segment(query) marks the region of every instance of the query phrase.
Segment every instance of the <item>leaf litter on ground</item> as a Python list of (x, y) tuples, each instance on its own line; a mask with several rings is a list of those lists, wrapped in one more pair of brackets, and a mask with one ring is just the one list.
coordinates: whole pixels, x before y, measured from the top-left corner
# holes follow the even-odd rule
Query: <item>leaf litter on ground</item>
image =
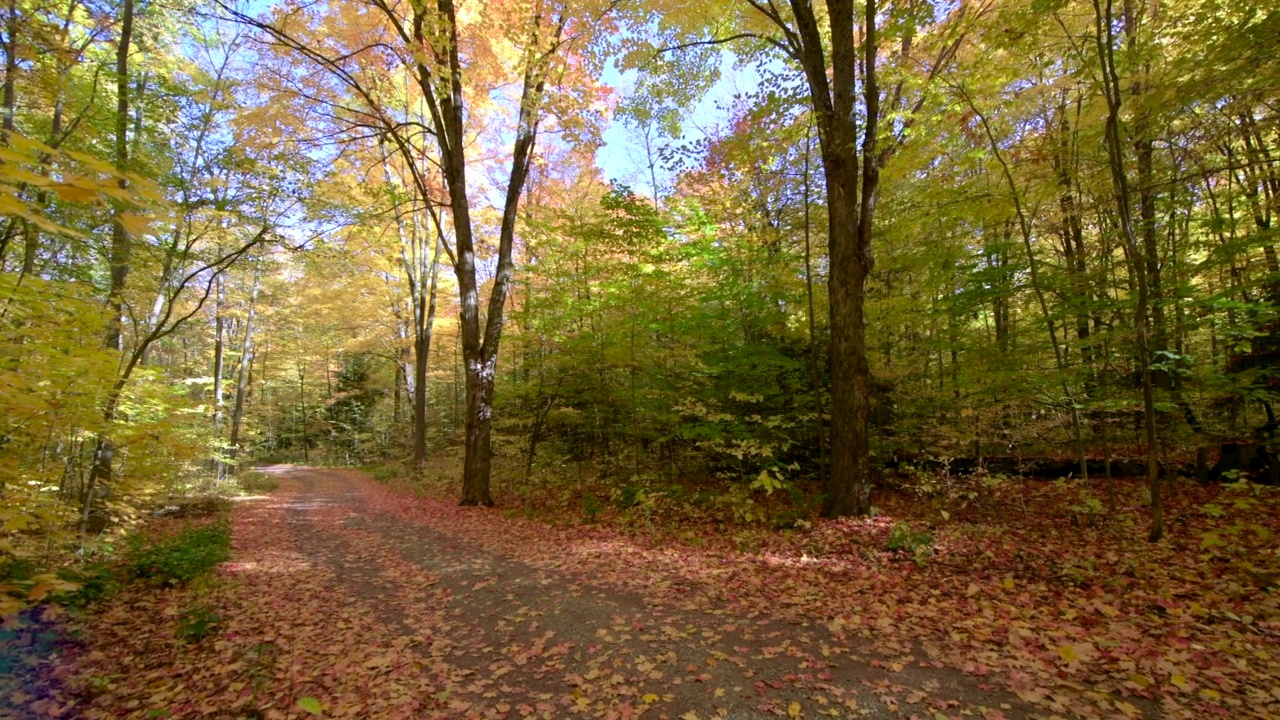
[[(85, 647), (70, 656), (62, 690), (32, 705), (32, 716), (60, 717), (353, 717), (636, 717), (724, 716), (734, 707), (767, 717), (1280, 717), (1275, 590), (1277, 501), (1271, 493), (1187, 487), (1173, 515), (1171, 541), (1151, 546), (1122, 522), (1086, 528), (1053, 508), (1052, 485), (1041, 489), (1043, 507), (1002, 522), (950, 520), (933, 528), (930, 554), (920, 563), (884, 549), (893, 525), (912, 511), (888, 504), (881, 517), (816, 522), (806, 530), (769, 535), (753, 553), (709, 527), (691, 543), (604, 525), (555, 525), (393, 490), (354, 472), (281, 469), (278, 494), (238, 505), (233, 515), (233, 557), (206, 588), (130, 588), (81, 621)], [(213, 634), (198, 643), (179, 640), (178, 623), (197, 604), (219, 617)], [(306, 487), (318, 473), (329, 495), (308, 496)], [(413, 545), (438, 545), (436, 556), (414, 559)]]

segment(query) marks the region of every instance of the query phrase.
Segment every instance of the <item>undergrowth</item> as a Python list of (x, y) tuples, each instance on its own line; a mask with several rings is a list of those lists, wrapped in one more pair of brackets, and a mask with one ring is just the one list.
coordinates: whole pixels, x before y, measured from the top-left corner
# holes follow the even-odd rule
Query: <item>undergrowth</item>
[(130, 583), (147, 584), (159, 590), (186, 586), (192, 599), (180, 615), (175, 632), (180, 640), (195, 644), (214, 633), (221, 619), (203, 599), (213, 582), (212, 570), (230, 557), (229, 501), (208, 498), (182, 504), (177, 511), (159, 518), (128, 535), (121, 545), (103, 541), (77, 564), (49, 571), (33, 560), (11, 557), (0, 561), (0, 597), (6, 611), (0, 614), (0, 717), (9, 717), (8, 711), (22, 711), (28, 701), (43, 694), (47, 683), (56, 682), (48, 670), (58, 662), (59, 648), (69, 642), (61, 618), (69, 611), (78, 611), (111, 596)]
[(188, 582), (210, 571), (220, 563), (228, 560), (230, 549), (230, 530), (224, 516), (210, 523), (186, 528), (172, 538), (148, 538), (144, 536), (136, 536), (131, 539), (125, 558), (130, 577), (147, 580), (156, 584), (172, 586)]

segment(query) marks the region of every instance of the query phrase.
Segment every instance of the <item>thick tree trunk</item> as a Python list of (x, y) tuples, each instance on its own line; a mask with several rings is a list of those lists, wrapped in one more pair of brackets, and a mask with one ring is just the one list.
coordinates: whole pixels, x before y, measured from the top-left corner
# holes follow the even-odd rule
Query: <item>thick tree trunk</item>
[(465, 452), (462, 501), (463, 506), (493, 506), (493, 501), (490, 493), (492, 401), (497, 358), (466, 358), (467, 403), (466, 414)]
[[(829, 91), (820, 35), (811, 5), (797, 1), (792, 3), (808, 57), (804, 65), (818, 117), (829, 208), (829, 278), (832, 388), (831, 471), (823, 513), (826, 517), (868, 514), (871, 507), (869, 427), (871, 387), (865, 332), (865, 287), (872, 263), (870, 246), (878, 181), (877, 152), (879, 91), (876, 79), (876, 1), (868, 0), (865, 5), (863, 83), (866, 120), (862, 141), (863, 163), (859, 173), (855, 103), (858, 58), (853, 42), (841, 41), (832, 43), (832, 81)], [(838, 38), (854, 38), (854, 4), (849, 0), (828, 2), (831, 36)]]

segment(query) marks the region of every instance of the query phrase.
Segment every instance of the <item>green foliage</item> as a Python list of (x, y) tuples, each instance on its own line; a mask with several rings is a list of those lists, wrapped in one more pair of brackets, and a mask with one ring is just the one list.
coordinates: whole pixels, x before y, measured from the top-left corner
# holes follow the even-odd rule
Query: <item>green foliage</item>
[[(1088, 485), (1082, 481), (1072, 482), (1072, 492), (1075, 496), (1074, 501), (1067, 503), (1067, 509), (1073, 514), (1075, 521), (1093, 528), (1107, 514), (1107, 509), (1102, 500), (1093, 494)], [(1069, 481), (1063, 480), (1058, 482), (1065, 483)]]
[(198, 643), (213, 634), (216, 630), (221, 619), (219, 615), (204, 604), (195, 604), (185, 610), (179, 615), (176, 632), (179, 639), (189, 643)]
[(62, 570), (58, 573), (59, 577), (78, 586), (64, 597), (59, 598), (59, 602), (72, 607), (86, 607), (113, 594), (121, 584), (121, 580), (117, 573), (117, 567), (113, 562), (99, 560)]
[(594, 492), (588, 490), (582, 494), (582, 506), (583, 512), (588, 522), (594, 522), (599, 514), (605, 509)]
[(768, 510), (757, 502), (751, 489), (740, 484), (733, 485), (725, 492), (718, 497), (717, 503), (727, 509), (735, 523), (749, 525), (765, 522), (768, 518)]
[(235, 476), (236, 482), (242, 492), (249, 495), (259, 495), (274, 491), (278, 486), (278, 480), (274, 477), (264, 473), (247, 470), (243, 470)]
[(923, 564), (925, 560), (932, 552), (933, 534), (927, 530), (915, 531), (908, 522), (899, 522), (892, 526), (886, 544), (886, 549), (895, 553), (909, 555), (916, 564)]
[(186, 583), (209, 572), (219, 564), (227, 560), (230, 553), (230, 528), (224, 520), (218, 520), (213, 522), (183, 530), (175, 537), (150, 540), (134, 537), (125, 553), (125, 560), (133, 576), (161, 585), (176, 585)]

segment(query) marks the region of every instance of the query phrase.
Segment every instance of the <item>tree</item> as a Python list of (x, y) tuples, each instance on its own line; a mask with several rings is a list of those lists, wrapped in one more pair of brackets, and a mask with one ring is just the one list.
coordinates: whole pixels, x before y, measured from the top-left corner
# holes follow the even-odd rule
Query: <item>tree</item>
[[(873, 392), (866, 339), (866, 289), (873, 265), (872, 246), (881, 169), (904, 138), (924, 100), (909, 105), (901, 80), (885, 96), (879, 81), (882, 47), (880, 27), (885, 15), (876, 0), (865, 1), (859, 18), (857, 4), (840, 0), (828, 1), (822, 14), (807, 0), (790, 0), (786, 7), (770, 2), (745, 1), (740, 31), (680, 44), (668, 49), (742, 41), (758, 41), (779, 52), (801, 70), (807, 86), (807, 99), (814, 116), (827, 197), (831, 384), (831, 470), (823, 513), (830, 517), (870, 512), (871, 469), (869, 422)], [(952, 32), (942, 32), (932, 62), (914, 60), (916, 28), (924, 19), (919, 12), (902, 12), (896, 23), (900, 58), (920, 63), (929, 79), (950, 60), (964, 35), (959, 30), (969, 8), (962, 3), (949, 18)], [(893, 143), (881, 145), (881, 102), (900, 117)]]
[[(541, 2), (489, 5), (480, 18), (462, 18), (452, 0), (442, 0), (433, 8), (415, 2), (402, 5), (370, 0), (366, 9), (385, 22), (375, 30), (385, 43), (355, 47), (343, 54), (330, 54), (295, 27), (307, 17), (302, 8), (281, 10), (275, 22), (258, 21), (227, 7), (234, 16), (263, 30), (272, 40), (324, 70), (355, 97), (360, 106), (354, 126), (372, 128), (393, 145), (409, 171), (420, 203), (433, 206), (432, 172), (415, 143), (425, 137), (444, 186), (453, 242), (443, 244), (458, 282), (463, 357), (467, 381), (466, 461), (463, 471), (462, 504), (490, 506), (490, 444), (497, 359), (513, 266), (512, 255), (519, 205), (541, 125), (547, 113), (549, 89), (570, 76), (586, 81), (564, 57), (569, 49), (585, 42), (607, 8), (577, 8)], [(477, 234), (471, 197), (475, 190), (468, 177), (469, 118), (505, 108), (515, 119), (504, 186), (494, 189), (503, 196), (496, 235), (493, 282), (483, 312), (477, 270)], [(416, 102), (425, 107), (425, 119), (401, 122), (364, 72), (366, 64), (379, 61), (388, 49), (394, 54), (398, 69), (416, 85)], [(516, 93), (504, 97), (497, 108), (484, 108), (479, 99), (513, 79)], [(463, 51), (462, 39), (475, 43), (475, 58)], [(515, 68), (511, 78), (495, 72), (500, 64)], [(567, 34), (571, 21), (576, 23), (574, 32)]]

